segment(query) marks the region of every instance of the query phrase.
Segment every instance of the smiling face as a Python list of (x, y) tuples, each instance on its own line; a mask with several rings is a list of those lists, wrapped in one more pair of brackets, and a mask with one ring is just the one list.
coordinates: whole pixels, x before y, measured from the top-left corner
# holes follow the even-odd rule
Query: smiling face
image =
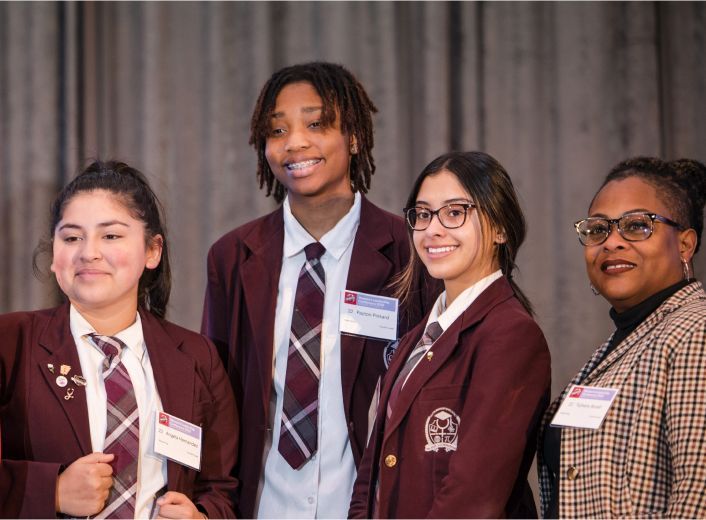
[(158, 266), (161, 258), (161, 237), (157, 236), (147, 248), (144, 223), (134, 218), (120, 200), (113, 194), (104, 190), (78, 192), (65, 206), (62, 217), (55, 229), (53, 239), (53, 257), (51, 268), (61, 289), (81, 314), (132, 314), (133, 319), (136, 311), (139, 279), (145, 268), (152, 269)]
[[(499, 269), (492, 237), (495, 235), (489, 225), (483, 223), (477, 209), (468, 209), (465, 223), (460, 228), (448, 229), (442, 226), (437, 215), (432, 219), (428, 228), (421, 231), (413, 231), (413, 241), (417, 253), (432, 277), (443, 280), (447, 293), (447, 304), (451, 303), (461, 292), (481, 279)], [(427, 176), (422, 183), (418, 192), (415, 205), (433, 210), (452, 203), (467, 203), (474, 202), (454, 174), (446, 170), (442, 170), (437, 173)]]
[(290, 198), (331, 196), (352, 194), (349, 172), (351, 141), (349, 137), (341, 132), (339, 116), (330, 127), (323, 127), (321, 123), (323, 101), (311, 84), (306, 82), (286, 84), (277, 97), (271, 121), (271, 132), (266, 140), (265, 155), (270, 168), (278, 181), (286, 188)]
[[(633, 242), (625, 240), (614, 227), (604, 243), (584, 248), (587, 273), (592, 284), (618, 312), (623, 312), (682, 279), (683, 275), (681, 259), (690, 260), (693, 253), (693, 230), (680, 231), (666, 224), (655, 221), (652, 234), (647, 240)], [(588, 215), (614, 219), (631, 212), (644, 212), (655, 213), (674, 220), (674, 215), (658, 197), (656, 189), (649, 183), (637, 177), (630, 177), (620, 180), (612, 181), (605, 185), (594, 199)]]

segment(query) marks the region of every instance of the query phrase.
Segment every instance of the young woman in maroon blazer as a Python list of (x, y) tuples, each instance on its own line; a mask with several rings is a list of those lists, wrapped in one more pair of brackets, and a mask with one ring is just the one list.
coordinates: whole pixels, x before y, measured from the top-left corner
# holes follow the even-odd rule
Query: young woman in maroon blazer
[(525, 234), (525, 222), (511, 182), (503, 167), (491, 157), (481, 152), (453, 153), (439, 156), (426, 167), (414, 185), (405, 212), (414, 249), (413, 257), (398, 286), (403, 299), (416, 272), (425, 267), (431, 276), (444, 281), (445, 290), (426, 319), (403, 338), (381, 388), (375, 424), (359, 470), (349, 514), (358, 518), (464, 517), (469, 518), (532, 517), (537, 514), (526, 477), (534, 455), (536, 428), (547, 401), (550, 385), (550, 356), (544, 336), (532, 317), (530, 304), (513, 280), (514, 261)]
[[(0, 316), (0, 424), (2, 451), (0, 470), (0, 517), (91, 516), (117, 518), (170, 518), (233, 517), (236, 482), (230, 475), (235, 462), (238, 428), (233, 394), (215, 348), (206, 338), (164, 320), (171, 284), (167, 241), (158, 200), (141, 173), (120, 162), (94, 162), (61, 191), (51, 210), (50, 239), (39, 251), (51, 249), (51, 269), (68, 302), (56, 308), (32, 312), (18, 312)], [(172, 437), (182, 437), (194, 456), (180, 464), (163, 456), (162, 437), (157, 437), (158, 422), (162, 432), (170, 424)], [(169, 457), (180, 459), (175, 450)]]

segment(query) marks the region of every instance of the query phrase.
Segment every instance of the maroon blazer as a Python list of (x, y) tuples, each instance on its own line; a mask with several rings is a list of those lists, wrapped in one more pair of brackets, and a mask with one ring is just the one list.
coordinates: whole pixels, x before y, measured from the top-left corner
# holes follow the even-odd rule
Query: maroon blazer
[(379, 479), (379, 518), (458, 517), (472, 518), (537, 517), (533, 497), (526, 479), (534, 454), (538, 421), (547, 405), (550, 387), (550, 354), (541, 330), (520, 304), (504, 276), (491, 284), (443, 334), (411, 374), (399, 395), (389, 421), (385, 418), (391, 387), (426, 325), (426, 319), (403, 338), (382, 387), (376, 422), (355, 483), (349, 516), (356, 518), (372, 518), (376, 483)]
[[(237, 506), (240, 515), (252, 518), (263, 465), (263, 450), (269, 424), (269, 412), (273, 372), (273, 348), (276, 302), (282, 261), (284, 234), (283, 211), (281, 207), (273, 212), (228, 233), (213, 245), (208, 256), (208, 277), (202, 331), (213, 340), (221, 355), (234, 389), (243, 427), (241, 431), (239, 459), (236, 474), (241, 484)], [(346, 289), (390, 296), (388, 285), (395, 274), (402, 270), (410, 257), (406, 225), (402, 219), (378, 208), (363, 196), (360, 221), (354, 242)], [(370, 402), (378, 379), (386, 370), (385, 354), (390, 354), (388, 342), (342, 335), (341, 340), (342, 385), (344, 405), (354, 459), (358, 465), (366, 443)], [(433, 301), (433, 286), (426, 291), (418, 291), (414, 303), (400, 313), (404, 316), (399, 325), (401, 335), (418, 322), (425, 313), (426, 302)]]
[[(55, 517), (55, 490), (59, 469), (92, 452), (86, 396), (81, 387), (76, 387), (73, 399), (65, 400), (66, 388), (60, 388), (55, 382), (56, 375), (47, 370), (48, 362), (57, 367), (64, 364), (74, 367), (73, 374), (80, 374), (80, 362), (69, 324), (69, 304), (57, 308), (33, 312), (19, 312), (0, 316), (0, 427), (2, 438), (2, 463), (0, 467), (0, 517)], [(238, 425), (233, 395), (225, 373), (213, 345), (202, 336), (141, 311), (143, 331), (158, 392), (165, 411), (203, 427), (201, 471), (196, 471), (171, 461), (167, 461), (168, 489), (184, 493), (210, 517), (234, 517), (233, 501), (237, 482), (230, 474), (236, 460)]]

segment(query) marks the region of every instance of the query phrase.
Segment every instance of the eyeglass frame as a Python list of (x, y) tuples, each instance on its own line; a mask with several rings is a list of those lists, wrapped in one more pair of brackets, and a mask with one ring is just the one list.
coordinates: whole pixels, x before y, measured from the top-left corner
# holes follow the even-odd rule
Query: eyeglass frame
[[(678, 223), (668, 218), (655, 213), (647, 212), (630, 212), (624, 214), (619, 217), (614, 219), (610, 219), (602, 217), (588, 217), (575, 222), (574, 224), (578, 237), (580, 243), (585, 247), (590, 247), (603, 244), (608, 238), (615, 227), (623, 239), (630, 242), (638, 242), (646, 240), (652, 236), (654, 229), (654, 222), (657, 221), (668, 225), (674, 227), (680, 231), (687, 229)], [(650, 217), (651, 226), (649, 234), (643, 238), (637, 239), (632, 239), (625, 237), (619, 223), (623, 218), (637, 215)], [(600, 220), (608, 223), (609, 227), (609, 231), (601, 241), (594, 244), (586, 244), (581, 240), (582, 234), (579, 230), (579, 226), (586, 221), (595, 221)]]
[[(469, 209), (477, 207), (475, 203), (471, 202), (462, 203), (452, 203), (442, 206), (436, 210), (432, 210), (421, 206), (414, 206), (403, 208), (403, 212), (405, 217), (405, 221), (412, 231), (425, 231), (430, 225), (435, 215), (441, 225), (446, 229), (458, 229), (464, 225), (466, 221)], [(457, 226), (446, 226), (439, 215), (441, 211), (451, 206), (461, 206), (464, 210), (463, 222)], [(429, 211), (431, 214), (428, 225), (421, 229), (417, 229), (410, 224), (408, 213), (412, 210), (417, 209), (417, 208)]]

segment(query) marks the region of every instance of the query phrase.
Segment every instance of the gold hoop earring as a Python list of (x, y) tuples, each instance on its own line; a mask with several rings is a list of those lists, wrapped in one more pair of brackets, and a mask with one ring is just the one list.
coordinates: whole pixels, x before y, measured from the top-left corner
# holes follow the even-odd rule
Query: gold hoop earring
[(690, 280), (691, 278), (691, 270), (689, 266), (689, 263), (683, 258), (681, 258), (681, 263), (682, 261), (684, 279), (686, 280)]
[(594, 295), (598, 296), (601, 293), (592, 285), (594, 284), (589, 284), (590, 288)]

